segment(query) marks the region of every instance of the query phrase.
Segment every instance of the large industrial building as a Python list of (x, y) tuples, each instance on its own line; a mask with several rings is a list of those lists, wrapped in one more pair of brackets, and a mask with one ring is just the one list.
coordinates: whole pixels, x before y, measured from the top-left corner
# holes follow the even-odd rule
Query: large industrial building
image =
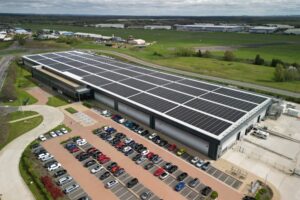
[(77, 51), (65, 51), (67, 52), (48, 53), (23, 56), (23, 62), (31, 71), (34, 78), (38, 79), (59, 92), (75, 99), (92, 98), (120, 112), (124, 113), (179, 142), (214, 159), (218, 158), (238, 140), (244, 137), (251, 129), (253, 125), (265, 117), (267, 110), (271, 103), (271, 99), (265, 96), (223, 86), (171, 74), (123, 62), (104, 56), (99, 56)]
[(244, 30), (244, 26), (234, 25), (224, 25), (206, 24), (192, 24), (190, 25), (174, 25), (176, 29), (176, 30), (181, 31), (191, 31), (208, 32), (240, 32)]

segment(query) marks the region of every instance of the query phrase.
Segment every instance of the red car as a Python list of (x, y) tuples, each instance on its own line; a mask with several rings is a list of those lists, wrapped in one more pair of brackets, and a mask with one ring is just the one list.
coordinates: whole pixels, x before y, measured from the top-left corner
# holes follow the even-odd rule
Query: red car
[(159, 176), (165, 172), (166, 171), (162, 168), (158, 168), (154, 173), (154, 176)]
[(106, 155), (102, 154), (99, 155), (97, 160), (99, 161), (107, 157)]
[(114, 173), (120, 169), (120, 167), (119, 166), (115, 166), (113, 167), (112, 167), (110, 171), (112, 172), (110, 173)]
[(104, 158), (99, 161), (101, 163), (99, 164), (104, 164), (110, 161), (110, 158), (108, 157), (106, 157)]
[(154, 154), (155, 153), (151, 152), (146, 155), (147, 159), (151, 160), (154, 155)]
[(70, 150), (70, 153), (74, 153), (79, 151), (80, 149), (77, 147), (73, 148)]
[(168, 147), (169, 152), (170, 151), (174, 151), (175, 150), (177, 146), (174, 144), (171, 145), (171, 143)]
[(125, 145), (125, 143), (121, 141), (114, 147), (119, 148), (120, 148)]

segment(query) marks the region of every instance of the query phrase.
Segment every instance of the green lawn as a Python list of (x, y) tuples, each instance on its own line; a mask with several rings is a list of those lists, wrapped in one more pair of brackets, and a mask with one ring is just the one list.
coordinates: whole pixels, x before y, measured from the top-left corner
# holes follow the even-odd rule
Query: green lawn
[(75, 109), (71, 107), (67, 108), (65, 110), (72, 114), (79, 112)]
[(9, 121), (12, 121), (20, 119), (27, 117), (33, 116), (38, 114), (37, 112), (33, 111), (18, 111), (10, 113), (9, 114)]
[(43, 122), (43, 118), (42, 116), (38, 116), (27, 120), (24, 120), (9, 124), (9, 133), (7, 139), (6, 137), (6, 141), (0, 144), (0, 150), (6, 145), (13, 140), (23, 134), (33, 129)]
[(12, 41), (2, 42), (4, 41), (0, 42), (0, 50), (2, 50), (8, 48), (13, 42)]
[(68, 101), (59, 96), (51, 96), (53, 97), (49, 97), (48, 100), (47, 105), (55, 107), (63, 106), (68, 104)]

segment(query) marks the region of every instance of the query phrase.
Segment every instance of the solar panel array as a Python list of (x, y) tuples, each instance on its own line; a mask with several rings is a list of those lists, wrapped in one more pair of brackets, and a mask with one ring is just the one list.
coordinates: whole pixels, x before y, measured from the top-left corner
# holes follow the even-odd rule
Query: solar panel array
[(107, 57), (94, 55), (76, 51), (70, 51), (66, 52), (50, 53), (26, 56), (26, 58), (51, 70), (55, 70), (66, 75), (73, 74), (80, 78), (79, 80), (86, 84), (112, 94), (128, 99), (136, 104), (168, 116), (215, 135), (219, 135), (229, 127), (249, 112), (265, 101), (267, 98), (241, 91), (231, 89), (220, 86), (165, 73), (118, 61)]

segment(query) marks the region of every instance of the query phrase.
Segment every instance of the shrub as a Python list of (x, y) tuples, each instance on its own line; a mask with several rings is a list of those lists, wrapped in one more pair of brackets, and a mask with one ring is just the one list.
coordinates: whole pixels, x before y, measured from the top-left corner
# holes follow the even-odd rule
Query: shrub
[(285, 80), (285, 72), (284, 68), (282, 64), (278, 64), (276, 67), (274, 74), (274, 77), (275, 81), (280, 82), (286, 81)]
[(272, 59), (271, 64), (272, 67), (277, 67), (278, 64), (284, 65), (283, 61), (282, 61), (279, 59)]
[(206, 50), (203, 54), (202, 56), (206, 58), (210, 58), (212, 55), (210, 51)]
[(86, 101), (85, 100), (82, 104), (87, 107), (90, 108), (94, 107), (92, 105), (92, 104)]
[(254, 63), (256, 65), (263, 65), (264, 63), (264, 59), (259, 56), (261, 55), (257, 54), (255, 58)]
[(210, 196), (212, 199), (216, 199), (218, 197), (218, 193), (215, 191), (213, 191)]
[(175, 53), (176, 56), (185, 57), (190, 57), (195, 56), (195, 53), (193, 49), (189, 48), (176, 48)]
[(67, 111), (72, 114), (79, 112), (75, 109), (71, 107), (69, 107), (65, 109)]
[(61, 190), (55, 185), (53, 184), (52, 179), (48, 176), (42, 176), (41, 179), (41, 181), (45, 187), (50, 193), (53, 198), (53, 199), (57, 199), (63, 196), (63, 194)]
[(157, 52), (156, 50), (153, 54), (154, 56), (158, 56), (161, 57), (163, 55)]
[(227, 61), (232, 61), (236, 58), (235, 57), (232, 51), (225, 51), (224, 56), (224, 60)]
[(199, 49), (195, 55), (198, 57), (202, 57), (203, 55), (202, 56), (202, 51)]

